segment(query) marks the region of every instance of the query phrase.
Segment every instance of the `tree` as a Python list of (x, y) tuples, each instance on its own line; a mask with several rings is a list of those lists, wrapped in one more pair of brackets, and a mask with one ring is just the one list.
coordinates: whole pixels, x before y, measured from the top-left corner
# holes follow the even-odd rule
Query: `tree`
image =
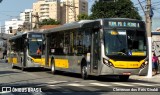
[(45, 25), (56, 25), (60, 24), (60, 21), (56, 21), (56, 20), (49, 18), (51, 19), (45, 19), (40, 22), (39, 23), (40, 26)]
[(22, 27), (24, 32), (24, 30), (30, 30), (31, 28), (31, 23), (27, 22), (24, 22)]
[(125, 18), (129, 18), (141, 20), (142, 19), (141, 17), (133, 5), (133, 3), (129, 0), (118, 0), (115, 2), (100, 1), (96, 1), (94, 5), (93, 5), (91, 10), (92, 14), (90, 16), (91, 19), (104, 18), (118, 18), (116, 17)]
[(89, 16), (88, 15), (83, 13), (83, 14), (78, 15), (77, 18), (78, 16), (78, 22), (80, 20), (84, 20), (89, 19)]
[(0, 0), (0, 4), (2, 1), (4, 0)]

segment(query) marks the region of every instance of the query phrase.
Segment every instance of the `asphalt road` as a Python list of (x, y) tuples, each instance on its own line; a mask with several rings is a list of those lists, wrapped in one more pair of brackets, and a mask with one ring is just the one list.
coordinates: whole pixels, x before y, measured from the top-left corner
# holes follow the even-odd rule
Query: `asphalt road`
[[(113, 77), (98, 77), (92, 76), (87, 80), (83, 80), (79, 74), (75, 74), (63, 72), (57, 72), (56, 75), (52, 75), (50, 71), (50, 70), (39, 68), (35, 68), (27, 69), (27, 71), (22, 71), (18, 68), (14, 69), (11, 69), (11, 65), (7, 63), (2, 63), (1, 61), (0, 66), (0, 94), (7, 95), (58, 95), (65, 94), (74, 95), (107, 95), (105, 94), (112, 95), (152, 95), (152, 94), (156, 95), (160, 95), (160, 84), (155, 82), (151, 82), (133, 79), (129, 79), (127, 82), (123, 82), (118, 79), (119, 78)], [(11, 90), (11, 93), (6, 91)]]

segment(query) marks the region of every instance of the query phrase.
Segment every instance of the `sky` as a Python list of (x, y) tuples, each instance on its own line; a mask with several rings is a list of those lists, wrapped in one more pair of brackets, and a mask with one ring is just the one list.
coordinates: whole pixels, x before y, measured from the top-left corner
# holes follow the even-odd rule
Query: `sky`
[(0, 4), (0, 21), (1, 25), (3, 25), (5, 20), (9, 20), (13, 18), (18, 18), (21, 11), (22, 13), (24, 10), (30, 8), (28, 9), (32, 8), (32, 4), (38, 0), (3, 0)]
[[(32, 4), (38, 0), (3, 0), (0, 4), (0, 26), (4, 25), (5, 20), (11, 20), (13, 18), (18, 18), (20, 13), (21, 11), (22, 13), (25, 9), (29, 9), (32, 8)], [(160, 20), (160, 0), (151, 0), (154, 8), (155, 8), (154, 13), (153, 19), (157, 19), (152, 21), (155, 21), (153, 22), (154, 26), (155, 27), (159, 26), (160, 28), (160, 22), (159, 24)], [(141, 8), (139, 4), (138, 4), (138, 0), (131, 0), (134, 4), (136, 8), (137, 7), (139, 11), (140, 15), (144, 17), (144, 13)], [(88, 0), (89, 2), (89, 12), (91, 8), (91, 6), (94, 2), (96, 0)], [(146, 5), (146, 1), (145, 3), (146, 0), (139, 0), (141, 3), (142, 1), (142, 5), (144, 6)], [(153, 31), (155, 29), (154, 27)]]

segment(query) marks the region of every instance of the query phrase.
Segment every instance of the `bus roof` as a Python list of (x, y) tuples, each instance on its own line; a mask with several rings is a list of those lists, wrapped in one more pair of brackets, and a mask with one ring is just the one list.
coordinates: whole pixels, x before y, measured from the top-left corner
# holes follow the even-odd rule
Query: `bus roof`
[(44, 33), (52, 33), (53, 32), (66, 30), (78, 28), (85, 26), (83, 25), (85, 24), (93, 22), (95, 22), (95, 20), (81, 20), (81, 21), (69, 23), (63, 25), (58, 27), (47, 30), (44, 30)]
[(128, 18), (103, 18), (103, 20), (124, 20), (137, 21), (143, 21), (141, 20), (134, 19)]
[[(128, 21), (126, 20), (140, 22), (141, 21), (142, 22), (144, 21), (134, 19), (126, 18), (99, 18), (101, 19), (91, 20), (83, 20), (75, 22), (65, 24), (61, 26), (54, 28), (46, 30), (44, 30), (44, 32), (45, 34), (54, 32), (59, 31), (67, 30), (72, 29), (84, 27), (85, 27), (90, 27), (86, 25), (86, 26), (85, 25), (85, 24), (89, 24), (90, 23), (99, 21), (104, 20), (124, 20)], [(91, 25), (94, 26), (94, 25), (95, 24)]]
[(30, 31), (28, 32), (24, 32), (20, 34), (15, 35), (10, 37), (9, 40), (13, 40), (19, 38), (20, 38), (25, 35), (32, 33), (42, 33), (42, 31)]
[(156, 31), (151, 32), (152, 35), (160, 35), (160, 32)]

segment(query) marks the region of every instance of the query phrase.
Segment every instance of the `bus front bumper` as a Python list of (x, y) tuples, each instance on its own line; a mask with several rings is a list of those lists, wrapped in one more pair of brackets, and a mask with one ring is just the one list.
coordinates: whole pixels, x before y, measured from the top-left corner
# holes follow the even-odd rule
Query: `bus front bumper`
[(32, 62), (28, 62), (27, 66), (25, 67), (41, 67), (41, 64), (39, 63)]
[(98, 74), (101, 75), (147, 75), (148, 70), (148, 66), (147, 66), (143, 68), (131, 69), (133, 68), (122, 68), (124, 69), (120, 68), (109, 67), (105, 65), (103, 65), (100, 73)]

